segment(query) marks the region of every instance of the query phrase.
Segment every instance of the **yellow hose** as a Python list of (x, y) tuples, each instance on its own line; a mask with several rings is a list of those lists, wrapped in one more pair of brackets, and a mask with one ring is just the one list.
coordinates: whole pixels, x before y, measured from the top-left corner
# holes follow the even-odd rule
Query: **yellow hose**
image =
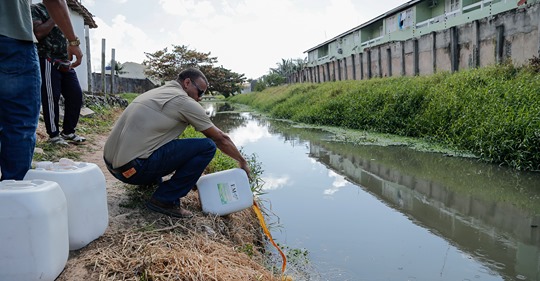
[(282, 258), (282, 280), (292, 280), (292, 278), (287, 276), (283, 275), (285, 271), (287, 262), (286, 257), (279, 247), (274, 241), (267, 227), (262, 214), (260, 208), (255, 200), (253, 202), (253, 209), (255, 212), (263, 229), (264, 232), (269, 239), (270, 241), (280, 254)]

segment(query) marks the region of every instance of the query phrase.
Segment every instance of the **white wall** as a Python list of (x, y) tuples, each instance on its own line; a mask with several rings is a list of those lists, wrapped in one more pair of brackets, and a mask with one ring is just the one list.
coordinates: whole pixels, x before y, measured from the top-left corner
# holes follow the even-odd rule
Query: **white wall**
[(88, 91), (88, 73), (87, 60), (90, 55), (90, 51), (86, 51), (86, 44), (85, 31), (84, 20), (82, 16), (76, 12), (70, 11), (72, 24), (75, 32), (81, 43), (80, 46), (82, 51), (84, 55), (81, 65), (75, 68), (79, 82), (83, 91)]

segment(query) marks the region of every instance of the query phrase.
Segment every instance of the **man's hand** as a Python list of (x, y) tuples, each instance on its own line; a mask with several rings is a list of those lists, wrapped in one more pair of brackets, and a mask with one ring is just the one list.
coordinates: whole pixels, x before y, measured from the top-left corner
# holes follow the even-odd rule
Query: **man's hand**
[(250, 182), (252, 181), (250, 167), (249, 169), (248, 162), (246, 161), (242, 161), (244, 162), (239, 162), (239, 164), (240, 168), (244, 170), (246, 173)]
[(72, 61), (74, 56), (76, 57), (76, 61), (72, 63), (71, 67), (74, 68), (78, 66), (82, 63), (82, 59), (83, 55), (81, 48), (78, 46), (76, 46), (68, 45), (67, 49), (68, 55), (68, 60)]

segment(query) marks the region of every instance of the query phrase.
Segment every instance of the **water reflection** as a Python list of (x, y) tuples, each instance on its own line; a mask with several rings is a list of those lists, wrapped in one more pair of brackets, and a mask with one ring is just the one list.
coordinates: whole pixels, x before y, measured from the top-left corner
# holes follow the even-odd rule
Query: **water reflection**
[[(235, 140), (235, 144), (238, 146), (245, 146), (246, 144), (256, 142), (264, 138), (270, 138), (271, 135), (267, 128), (260, 126), (253, 122), (250, 122), (241, 127), (237, 127), (237, 129), (230, 133), (231, 138)], [(244, 118), (248, 116), (248, 114), (244, 112)]]
[(403, 147), (356, 146), (349, 144), (326, 141), (331, 136), (327, 132), (296, 127), (290, 123), (253, 118), (249, 113), (216, 114), (214, 121), (249, 153), (256, 153), (263, 162), (265, 186), (274, 211), (279, 216), (285, 231), (276, 236), (292, 248), (305, 248), (320, 271), (319, 279), (311, 278), (306, 280), (540, 280), (540, 235), (537, 227), (540, 222), (540, 175), (536, 173), (520, 173), (496, 166), (484, 164), (472, 159), (453, 158), (431, 153), (419, 153)]

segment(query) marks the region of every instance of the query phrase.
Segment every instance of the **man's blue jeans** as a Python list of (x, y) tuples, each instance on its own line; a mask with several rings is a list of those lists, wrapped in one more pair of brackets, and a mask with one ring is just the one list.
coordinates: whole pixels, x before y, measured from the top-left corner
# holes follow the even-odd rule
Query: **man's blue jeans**
[(12, 179), (21, 181), (31, 166), (36, 139), (36, 131), (39, 117), (40, 99), (40, 88), (41, 84), (40, 71), (36, 48), (33, 42), (17, 40), (0, 35), (0, 164), (2, 175), (0, 180)]
[[(192, 139), (176, 139), (164, 145), (152, 153), (150, 157), (146, 159), (136, 159), (137, 165), (135, 166), (136, 172), (133, 176), (126, 178), (120, 174), (112, 174), (118, 179), (128, 184), (141, 185), (159, 183), (158, 187), (154, 193), (153, 198), (164, 203), (169, 203), (178, 204), (180, 198), (186, 196), (196, 183), (214, 156), (216, 151), (216, 145), (210, 138), (194, 138)], [(162, 177), (174, 173), (169, 180), (161, 181)]]

